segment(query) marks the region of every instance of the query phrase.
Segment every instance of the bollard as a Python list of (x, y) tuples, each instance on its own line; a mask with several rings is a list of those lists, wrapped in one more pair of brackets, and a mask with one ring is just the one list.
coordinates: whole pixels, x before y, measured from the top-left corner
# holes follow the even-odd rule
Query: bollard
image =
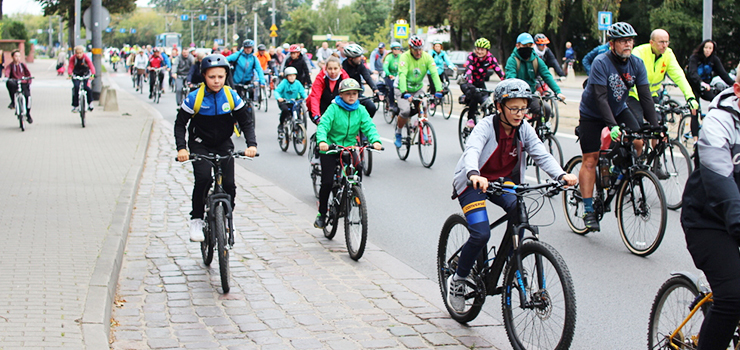
[(100, 98), (98, 101), (99, 106), (104, 106), (105, 104), (105, 102), (107, 91), (109, 88), (109, 86), (108, 85), (104, 85), (101, 90), (100, 97)]
[(117, 111), (119, 110), (117, 100), (117, 91), (114, 89), (106, 89), (106, 93), (104, 103), (104, 111)]

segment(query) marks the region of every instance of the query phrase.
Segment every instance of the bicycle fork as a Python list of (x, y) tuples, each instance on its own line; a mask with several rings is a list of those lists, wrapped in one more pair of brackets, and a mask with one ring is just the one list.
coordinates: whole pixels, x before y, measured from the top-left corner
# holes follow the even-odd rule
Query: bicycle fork
[[(213, 208), (217, 205), (220, 204), (224, 205), (225, 211), (225, 215), (227, 222), (228, 228), (227, 247), (230, 251), (234, 244), (233, 225), (233, 219), (231, 201), (231, 196), (227, 193), (214, 193), (209, 198), (209, 203), (208, 208)], [(211, 227), (216, 227), (215, 222), (218, 218), (212, 217), (214, 216), (210, 216), (210, 223)]]

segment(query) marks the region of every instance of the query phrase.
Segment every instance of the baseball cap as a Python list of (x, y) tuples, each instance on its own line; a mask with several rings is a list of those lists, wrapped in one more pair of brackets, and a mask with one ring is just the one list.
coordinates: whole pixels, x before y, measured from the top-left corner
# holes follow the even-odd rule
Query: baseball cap
[(378, 45), (378, 48), (385, 48), (385, 44), (384, 42), (380, 42)]
[(517, 43), (522, 44), (533, 44), (534, 42), (534, 40), (531, 34), (524, 32), (526, 33), (521, 33), (517, 38)]

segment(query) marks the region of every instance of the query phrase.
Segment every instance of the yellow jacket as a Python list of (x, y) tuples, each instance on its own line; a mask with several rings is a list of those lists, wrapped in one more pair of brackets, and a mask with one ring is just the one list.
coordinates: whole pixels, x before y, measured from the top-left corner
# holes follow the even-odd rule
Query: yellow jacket
[[(684, 95), (686, 100), (695, 97), (682, 69), (675, 56), (672, 50), (669, 47), (661, 57), (656, 59), (656, 55), (652, 51), (650, 42), (636, 47), (632, 50), (632, 54), (640, 58), (644, 61), (651, 92), (653, 96), (657, 96), (662, 87), (661, 84), (664, 81), (666, 74), (676, 83)], [(636, 89), (633, 87), (630, 91), (629, 95), (639, 100)]]

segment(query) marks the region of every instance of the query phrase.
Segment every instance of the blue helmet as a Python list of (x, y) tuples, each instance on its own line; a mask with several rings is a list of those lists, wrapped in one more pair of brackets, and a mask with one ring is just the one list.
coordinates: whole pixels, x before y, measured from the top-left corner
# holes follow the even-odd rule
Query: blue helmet
[(250, 39), (247, 39), (243, 41), (243, 48), (252, 47), (254, 47), (254, 41)]
[(202, 63), (201, 61), (200, 71), (203, 76), (208, 69), (216, 67), (221, 67), (225, 68), (227, 73), (228, 73), (230, 69), (230, 65), (225, 56), (218, 54), (210, 54), (203, 58)]

